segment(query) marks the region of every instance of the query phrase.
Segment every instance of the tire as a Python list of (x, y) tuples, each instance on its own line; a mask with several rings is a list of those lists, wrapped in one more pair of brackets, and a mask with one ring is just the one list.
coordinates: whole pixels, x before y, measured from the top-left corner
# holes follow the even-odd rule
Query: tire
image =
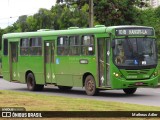
[(73, 87), (65, 86), (58, 86), (59, 89), (64, 91), (65, 90), (71, 90), (72, 88)]
[(126, 88), (122, 90), (126, 93), (126, 94), (131, 95), (135, 93), (137, 89), (138, 88)]
[(88, 75), (85, 79), (85, 90), (87, 95), (92, 96), (96, 95), (98, 93), (98, 89), (96, 89), (96, 84), (93, 76), (92, 75)]
[(35, 81), (34, 75), (31, 73), (30, 72), (27, 76), (27, 86), (28, 90), (33, 91), (39, 91), (43, 90), (44, 86), (45, 85), (37, 85)]

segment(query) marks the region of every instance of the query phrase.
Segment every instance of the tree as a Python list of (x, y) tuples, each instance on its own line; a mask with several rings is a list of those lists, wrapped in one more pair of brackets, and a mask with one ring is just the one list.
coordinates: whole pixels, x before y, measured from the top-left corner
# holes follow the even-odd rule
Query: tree
[(96, 0), (94, 1), (95, 5), (94, 9), (95, 15), (97, 17), (95, 17), (97, 21), (101, 24), (103, 24), (107, 26), (114, 25), (118, 25), (131, 24), (135, 24), (137, 16), (137, 12), (138, 10), (136, 6), (138, 5), (138, 1), (136, 0), (121, 0), (123, 1), (117, 0), (104, 0), (96, 1)]
[(54, 23), (54, 29), (67, 29), (67, 28), (72, 26), (83, 27), (87, 27), (88, 15), (86, 12), (86, 9), (88, 9), (87, 5), (84, 5), (81, 9), (81, 10), (78, 9), (76, 4), (69, 7), (64, 4), (60, 5), (59, 4), (53, 7), (52, 8), (51, 10), (54, 17), (53, 19)]
[(76, 4), (79, 10), (80, 9), (86, 4), (89, 4), (89, 0), (57, 0), (56, 3), (59, 4), (66, 4), (67, 6), (71, 6)]
[[(89, 4), (89, 0), (57, 0), (57, 3), (58, 5), (66, 6), (67, 8), (72, 9), (74, 8), (75, 9), (75, 12), (74, 13), (76, 13), (78, 11), (80, 14), (79, 14), (81, 18), (81, 15), (84, 16), (84, 14), (85, 14), (85, 17), (87, 15), (87, 18), (84, 18), (87, 19), (87, 23), (86, 24), (87, 24), (87, 26), (90, 24), (88, 22), (89, 21), (89, 15), (87, 15), (87, 12), (89, 14), (89, 5), (88, 5)], [(82, 13), (81, 12), (83, 11), (85, 13), (82, 15)], [(87, 9), (85, 9), (85, 11), (84, 11), (84, 8), (87, 8)], [(83, 9), (83, 10), (82, 9)], [(72, 11), (73, 12), (73, 11)]]
[(58, 5), (52, 6), (51, 11), (53, 18), (53, 29), (57, 29), (56, 30), (60, 29), (60, 25), (61, 23), (60, 18), (63, 12), (64, 12), (64, 8), (65, 6), (57, 4)]
[(16, 23), (20, 29), (19, 30), (23, 32), (27, 31), (27, 22), (26, 24), (27, 15), (22, 15), (24, 16), (20, 16), (16, 22)]
[(37, 27), (38, 22), (36, 21), (39, 21), (32, 16), (28, 16), (26, 21), (27, 25), (27, 31), (34, 31), (38, 30), (38, 25)]
[(37, 19), (37, 23), (38, 29), (48, 29), (52, 28), (52, 22), (53, 18), (52, 20), (52, 14), (50, 10), (45, 9), (41, 8), (42, 9), (39, 9), (38, 13), (34, 14), (33, 18), (34, 16), (34, 19)]
[(64, 12), (62, 14), (60, 18), (60, 23), (61, 21), (60, 26), (60, 28), (64, 28), (63, 29), (74, 26), (81, 27), (87, 27), (87, 25), (88, 17), (86, 13), (81, 10), (78, 10), (76, 6), (77, 5), (73, 6), (72, 11), (71, 9), (66, 7), (64, 8)]
[[(117, 0), (98, 0), (100, 1), (94, 0), (94, 16), (95, 20), (94, 24), (99, 23), (99, 24), (103, 24), (107, 26), (114, 25), (135, 24), (135, 23), (137, 20), (137, 15), (139, 14), (138, 12), (138, 8), (148, 5), (141, 0), (121, 0), (123, 1)], [(57, 0), (57, 3), (60, 5), (65, 5), (69, 7), (71, 7), (76, 4), (78, 9), (81, 10), (81, 9), (86, 3), (87, 5), (89, 4), (89, 0)], [(86, 12), (89, 14), (89, 7)]]
[(159, 20), (160, 16), (160, 5), (157, 9), (156, 7), (154, 14), (156, 19), (155, 22), (153, 20), (155, 27), (154, 25), (156, 32), (157, 38), (157, 42), (159, 50), (158, 51), (160, 55), (160, 18)]

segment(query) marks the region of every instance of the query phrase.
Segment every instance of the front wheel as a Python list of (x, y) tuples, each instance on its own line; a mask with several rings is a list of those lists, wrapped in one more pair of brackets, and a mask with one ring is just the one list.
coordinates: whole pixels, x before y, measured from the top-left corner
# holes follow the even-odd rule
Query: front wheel
[(31, 91), (41, 91), (44, 87), (44, 85), (37, 85), (33, 74), (31, 73), (30, 72), (27, 76), (27, 88)]
[(85, 80), (85, 90), (87, 95), (92, 96), (97, 94), (98, 92), (98, 90), (96, 88), (96, 84), (93, 76), (92, 75), (88, 75)]
[(126, 88), (122, 90), (124, 91), (124, 92), (129, 95), (134, 94), (136, 92), (137, 88)]

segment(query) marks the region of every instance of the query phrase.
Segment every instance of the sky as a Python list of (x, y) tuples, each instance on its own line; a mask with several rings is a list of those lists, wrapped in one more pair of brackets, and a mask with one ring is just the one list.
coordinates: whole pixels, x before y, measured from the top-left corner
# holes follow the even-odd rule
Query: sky
[(19, 16), (24, 15), (32, 15), (38, 12), (39, 8), (42, 8), (51, 9), (51, 8), (54, 4), (55, 6), (56, 0), (0, 0), (0, 28), (2, 28), (2, 29), (7, 27), (7, 26), (11, 25), (17, 20)]

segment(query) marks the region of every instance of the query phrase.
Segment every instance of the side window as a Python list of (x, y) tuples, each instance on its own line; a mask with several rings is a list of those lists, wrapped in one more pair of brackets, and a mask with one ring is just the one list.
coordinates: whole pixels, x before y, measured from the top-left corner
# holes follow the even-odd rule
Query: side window
[(27, 38), (22, 38), (20, 42), (20, 55), (27, 56), (25, 55), (29, 55), (29, 39)]
[(31, 38), (30, 41), (31, 43), (30, 47), (31, 45), (30, 50), (30, 55), (38, 55), (38, 56), (42, 55), (42, 39), (39, 37), (35, 38)]
[(94, 36), (90, 35), (85, 35), (87, 36), (82, 36), (82, 44), (81, 49), (82, 55), (94, 55), (94, 50), (95, 52), (94, 48), (95, 50), (94, 45)]
[(6, 57), (8, 54), (8, 39), (4, 39), (3, 49), (3, 53)]
[(69, 55), (80, 55), (80, 43), (79, 36), (71, 36), (70, 38), (69, 36), (70, 46)]
[(69, 51), (69, 41), (67, 36), (62, 36), (64, 37), (58, 37), (57, 42), (57, 48), (58, 46), (57, 50), (58, 48), (57, 53), (59, 55), (68, 55)]
[(18, 62), (18, 49), (17, 51), (18, 47), (16, 43), (11, 43), (11, 56), (12, 62)]

